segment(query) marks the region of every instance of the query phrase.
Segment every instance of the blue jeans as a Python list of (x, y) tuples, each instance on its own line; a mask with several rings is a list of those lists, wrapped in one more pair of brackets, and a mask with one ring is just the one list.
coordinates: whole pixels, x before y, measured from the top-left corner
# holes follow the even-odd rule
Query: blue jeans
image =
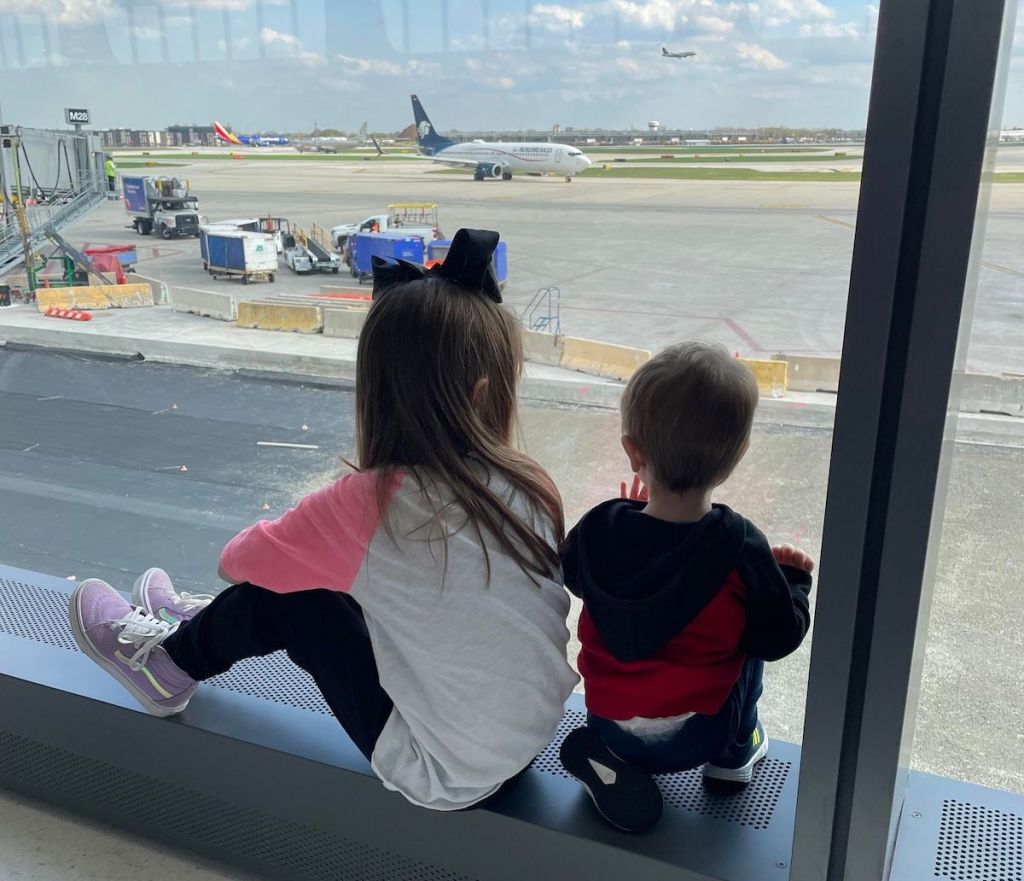
[(748, 658), (741, 671), (740, 677), (719, 712), (714, 715), (695, 715), (688, 719), (681, 729), (667, 738), (655, 741), (644, 740), (624, 730), (611, 721), (588, 713), (588, 726), (595, 731), (616, 755), (653, 773), (668, 773), (688, 770), (712, 761), (736, 741), (747, 739), (757, 724), (757, 702), (763, 691), (764, 661)]

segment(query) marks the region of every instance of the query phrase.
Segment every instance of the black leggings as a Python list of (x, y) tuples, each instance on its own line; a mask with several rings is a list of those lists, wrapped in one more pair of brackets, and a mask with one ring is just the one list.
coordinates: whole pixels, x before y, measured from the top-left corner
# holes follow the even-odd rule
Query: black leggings
[(227, 589), (162, 643), (173, 661), (194, 680), (204, 680), (227, 671), (236, 661), (285, 649), (292, 661), (311, 675), (340, 724), (364, 756), (370, 758), (378, 738), (391, 713), (393, 702), (380, 685), (377, 667), (362, 610), (349, 595), (323, 589), (281, 594), (244, 582)]

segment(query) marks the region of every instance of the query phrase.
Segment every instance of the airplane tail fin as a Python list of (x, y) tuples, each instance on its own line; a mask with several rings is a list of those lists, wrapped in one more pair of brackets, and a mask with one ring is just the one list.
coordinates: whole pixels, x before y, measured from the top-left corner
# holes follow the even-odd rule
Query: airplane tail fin
[(417, 96), (413, 94), (411, 97), (416, 128), (418, 145), (424, 154), (430, 155), (453, 144), (454, 142), (439, 135), (436, 131)]
[(358, 132), (358, 139), (363, 142), (368, 140), (367, 134), (368, 130), (368, 124), (365, 120), (361, 126)]
[(662, 46), (662, 55), (664, 56), (668, 56), (669, 54), (666, 47)]
[(230, 132), (221, 124), (217, 121), (213, 121), (213, 129), (219, 140), (232, 145), (242, 145), (242, 143), (237, 136)]

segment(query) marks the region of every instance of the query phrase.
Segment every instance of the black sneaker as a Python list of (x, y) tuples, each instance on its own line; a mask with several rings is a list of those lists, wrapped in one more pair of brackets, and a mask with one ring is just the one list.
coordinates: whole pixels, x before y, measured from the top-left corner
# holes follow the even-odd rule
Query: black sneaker
[(663, 809), (662, 794), (653, 778), (644, 770), (617, 757), (596, 733), (584, 726), (570, 733), (565, 739), (560, 750), (560, 757), (565, 770), (582, 783), (599, 813), (610, 825), (627, 832), (642, 832), (654, 825), (660, 817)]
[(709, 763), (704, 766), (703, 775), (707, 779), (729, 783), (745, 785), (751, 781), (754, 766), (768, 754), (768, 740), (761, 722), (758, 721), (754, 730), (744, 742), (734, 744)]

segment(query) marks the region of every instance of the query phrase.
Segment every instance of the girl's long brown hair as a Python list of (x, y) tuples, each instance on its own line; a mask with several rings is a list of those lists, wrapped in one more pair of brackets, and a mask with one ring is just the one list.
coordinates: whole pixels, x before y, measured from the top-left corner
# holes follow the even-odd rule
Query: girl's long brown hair
[[(553, 521), (556, 543), (563, 539), (564, 521), (559, 493), (542, 467), (512, 446), (516, 425), (516, 387), (523, 363), (522, 338), (517, 322), (499, 304), (438, 277), (426, 277), (392, 286), (376, 296), (358, 340), (356, 400), (358, 468), (377, 470), (377, 492), (382, 511), (392, 475), (399, 469), (409, 470), (423, 487), (446, 485), (484, 549), (489, 578), (490, 563), (482, 533), (489, 532), (526, 573), (548, 577), (559, 569), (558, 552), (489, 487), (473, 460), (502, 475)], [(435, 511), (435, 520), (442, 521), (444, 510)]]

